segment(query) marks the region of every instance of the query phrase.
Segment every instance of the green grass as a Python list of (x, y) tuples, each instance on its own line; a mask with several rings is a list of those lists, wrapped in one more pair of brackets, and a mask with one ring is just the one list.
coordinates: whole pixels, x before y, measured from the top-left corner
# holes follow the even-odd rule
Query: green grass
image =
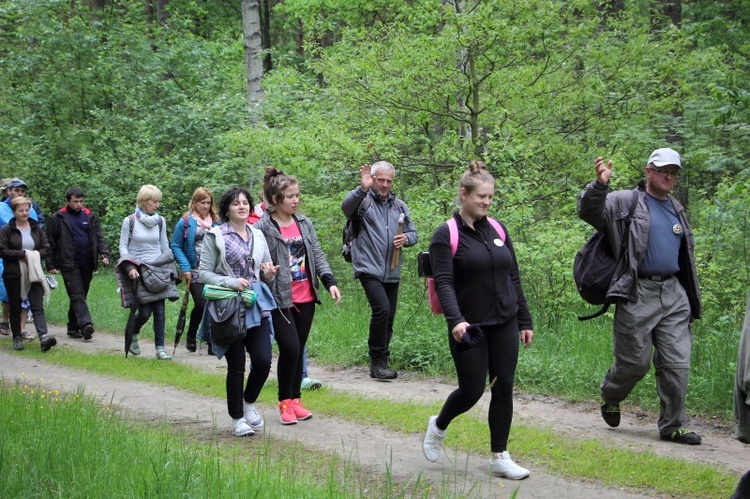
[[(636, 452), (619, 448), (610, 443), (596, 440), (569, 440), (561, 437), (551, 430), (517, 422), (511, 430), (511, 443), (515, 456), (531, 466), (544, 466), (552, 473), (579, 479), (597, 481), (603, 484), (684, 497), (725, 497), (730, 495), (736, 483), (736, 477), (716, 467), (657, 456), (650, 452)], [(154, 383), (216, 397), (224, 397), (224, 375), (203, 372), (182, 364), (138, 359), (138, 369), (132, 369), (133, 360), (120, 355), (103, 354), (87, 355), (69, 348), (56, 348), (44, 354), (44, 361), (124, 378)], [(306, 393), (305, 398), (317, 414), (348, 419), (356, 424), (381, 425), (389, 430), (412, 434), (421, 434), (427, 417), (439, 411), (439, 406), (366, 399), (324, 387), (320, 390)], [(473, 453), (485, 448), (489, 439), (485, 408), (477, 407), (470, 412), (472, 417), (458, 418), (451, 426), (450, 436), (446, 441), (446, 447)], [(262, 392), (260, 402), (275, 406), (275, 384), (270, 383)], [(42, 353), (33, 349), (19, 354), (42, 359)]]
[[(376, 476), (335, 456), (311, 452), (295, 442), (273, 442), (269, 439), (235, 439), (225, 442), (203, 435), (192, 435), (164, 424), (146, 426), (122, 419), (110, 405), (99, 405), (79, 392), (64, 393), (18, 382), (14, 385), (0, 382), (0, 488), (5, 498), (38, 497), (237, 497), (245, 496), (319, 498), (426, 496), (436, 490), (443, 497), (453, 497), (451, 493), (440, 486), (430, 488), (424, 483), (395, 483), (388, 477)], [(303, 452), (309, 458), (307, 466), (295, 458)]]

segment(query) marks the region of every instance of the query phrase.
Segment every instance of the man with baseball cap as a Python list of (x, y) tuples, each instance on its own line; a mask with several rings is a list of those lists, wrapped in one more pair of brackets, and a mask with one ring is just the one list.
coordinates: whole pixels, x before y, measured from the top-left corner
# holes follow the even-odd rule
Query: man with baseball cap
[[(694, 238), (683, 206), (670, 194), (682, 169), (680, 155), (670, 147), (653, 150), (645, 169), (646, 179), (634, 190), (608, 191), (613, 161), (605, 163), (601, 156), (595, 160), (596, 179), (587, 185), (578, 202), (578, 216), (598, 230), (605, 231), (612, 250), (619, 254), (623, 237), (628, 230), (629, 239), (625, 255), (618, 255), (619, 263), (606, 297), (615, 304), (613, 351), (615, 360), (601, 383), (602, 417), (609, 426), (617, 427), (621, 421), (620, 404), (647, 373), (653, 357), (657, 391), (661, 402), (658, 429), (662, 440), (691, 445), (701, 444), (701, 437), (683, 426), (685, 418), (685, 399), (687, 393), (692, 341), (690, 323), (701, 316), (700, 292), (694, 258)], [(626, 218), (636, 191), (637, 203), (630, 223)]]
[(45, 218), (38, 204), (32, 199), (25, 194), (28, 188), (27, 184), (22, 180), (18, 178), (13, 178), (8, 185), (8, 189), (9, 191), (8, 196), (4, 201), (9, 207), (13, 198), (25, 196), (29, 198), (32, 203), (31, 208), (30, 217), (38, 222), (43, 229), (45, 225)]

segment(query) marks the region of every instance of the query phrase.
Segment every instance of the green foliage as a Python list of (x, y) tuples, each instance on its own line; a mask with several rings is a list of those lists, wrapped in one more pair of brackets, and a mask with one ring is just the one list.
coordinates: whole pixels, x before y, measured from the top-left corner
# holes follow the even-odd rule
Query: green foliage
[[(345, 305), (320, 311), (321, 342), (313, 335), (311, 349), (342, 363), (360, 362), (366, 354), (361, 342), (368, 325), (362, 293), (339, 254), (342, 226), (341, 199), (358, 184), (359, 165), (386, 158), (397, 166), (395, 192), (408, 203), (421, 241), (408, 251), (393, 355), (398, 364), (430, 372), (449, 372), (441, 320), (426, 313), (423, 281), (414, 275), (415, 253), (428, 247), (433, 230), (451, 214), (457, 183), (469, 159), (482, 158), (498, 181), (492, 215), (506, 223), (517, 250), (525, 290), (534, 316), (540, 345), (569, 352), (566, 361), (581, 355), (576, 332), (593, 328), (606, 340), (607, 323), (580, 326), (574, 316), (589, 310), (576, 294), (571, 277), (572, 258), (591, 230), (576, 218), (577, 193), (594, 177), (593, 162), (598, 155), (615, 160), (612, 188), (632, 188), (642, 177), (649, 151), (669, 143), (683, 154), (685, 172), (675, 192), (688, 209), (696, 238), (696, 257), (703, 294), (704, 319), (696, 324), (696, 356), (714, 368), (717, 358), (733, 358), (734, 341), (722, 352), (715, 338), (735, 338), (750, 283), (748, 236), (750, 133), (747, 2), (686, 2), (679, 28), (651, 12), (646, 2), (628, 2), (618, 14), (604, 17), (592, 2), (471, 0), (461, 2), (373, 0), (287, 0), (275, 3), (271, 21), (275, 69), (264, 77), (263, 120), (252, 126), (247, 119), (239, 6), (225, 2), (169, 1), (170, 19), (164, 26), (148, 25), (138, 2), (112, 1), (109, 8), (90, 13), (79, 2), (3, 0), (0, 7), (0, 177), (22, 176), (45, 212), (59, 207), (65, 188), (76, 183), (87, 191), (87, 204), (100, 214), (108, 243), (116, 248), (122, 218), (132, 211), (138, 186), (153, 182), (165, 192), (162, 211), (171, 230), (196, 186), (206, 185), (218, 194), (229, 185), (250, 185), (257, 195), (264, 167), (272, 164), (298, 177), (303, 195), (302, 211), (312, 217), (322, 245), (345, 292)], [(554, 379), (565, 376), (566, 368), (535, 351), (528, 353), (529, 371), (518, 370), (529, 386), (538, 385), (545, 365)], [(701, 378), (717, 396), (708, 406), (718, 408), (728, 389), (728, 372), (722, 368), (715, 379)], [(591, 393), (607, 359), (589, 370), (578, 394)], [(340, 353), (322, 339), (328, 330), (342, 334)], [(97, 319), (113, 329), (120, 316)], [(592, 357), (606, 354), (606, 342)]]

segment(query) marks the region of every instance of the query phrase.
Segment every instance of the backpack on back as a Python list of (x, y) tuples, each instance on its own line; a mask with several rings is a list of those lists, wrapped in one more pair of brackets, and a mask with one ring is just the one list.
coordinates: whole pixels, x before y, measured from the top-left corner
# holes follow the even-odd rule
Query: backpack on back
[(351, 263), (352, 261), (352, 256), (351, 249), (353, 240), (358, 236), (361, 229), (361, 224), (363, 215), (370, 205), (372, 201), (372, 199), (368, 194), (362, 201), (355, 211), (347, 220), (342, 233), (342, 243), (341, 254), (346, 262)]
[[(428, 276), (427, 281), (428, 299), (431, 310), (433, 314), (438, 315), (443, 314), (443, 310), (436, 291), (431, 267), (423, 270), (424, 274)], [(458, 247), (459, 235), (456, 219), (452, 217), (446, 221), (448, 226), (450, 237), (450, 243), (452, 252), (452, 256), (455, 256)], [(487, 220), (497, 233), (502, 241), (505, 242), (506, 238), (505, 232), (499, 222), (491, 217), (487, 217)], [(423, 261), (425, 258), (423, 252), (420, 256)], [(420, 268), (426, 265), (421, 264)]]
[[(573, 270), (573, 275), (579, 295), (588, 303), (594, 305), (604, 305), (599, 311), (591, 315), (578, 317), (579, 322), (601, 316), (608, 310), (610, 303), (607, 299), (607, 293), (613, 281), (618, 262), (615, 258), (613, 250), (604, 231), (596, 231), (576, 254)], [(629, 236), (629, 229), (633, 214), (638, 201), (638, 192), (633, 189), (633, 197), (627, 218), (625, 219), (626, 225), (620, 250), (620, 257), (626, 252)]]

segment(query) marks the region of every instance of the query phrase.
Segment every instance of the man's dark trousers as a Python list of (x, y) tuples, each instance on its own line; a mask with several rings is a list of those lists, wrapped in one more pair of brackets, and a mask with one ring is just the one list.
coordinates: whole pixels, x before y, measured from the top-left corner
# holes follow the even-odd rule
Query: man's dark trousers
[(86, 300), (93, 274), (93, 269), (89, 266), (77, 266), (70, 270), (61, 271), (70, 303), (68, 313), (68, 322), (67, 326), (69, 331), (81, 331), (86, 325), (93, 324)]

